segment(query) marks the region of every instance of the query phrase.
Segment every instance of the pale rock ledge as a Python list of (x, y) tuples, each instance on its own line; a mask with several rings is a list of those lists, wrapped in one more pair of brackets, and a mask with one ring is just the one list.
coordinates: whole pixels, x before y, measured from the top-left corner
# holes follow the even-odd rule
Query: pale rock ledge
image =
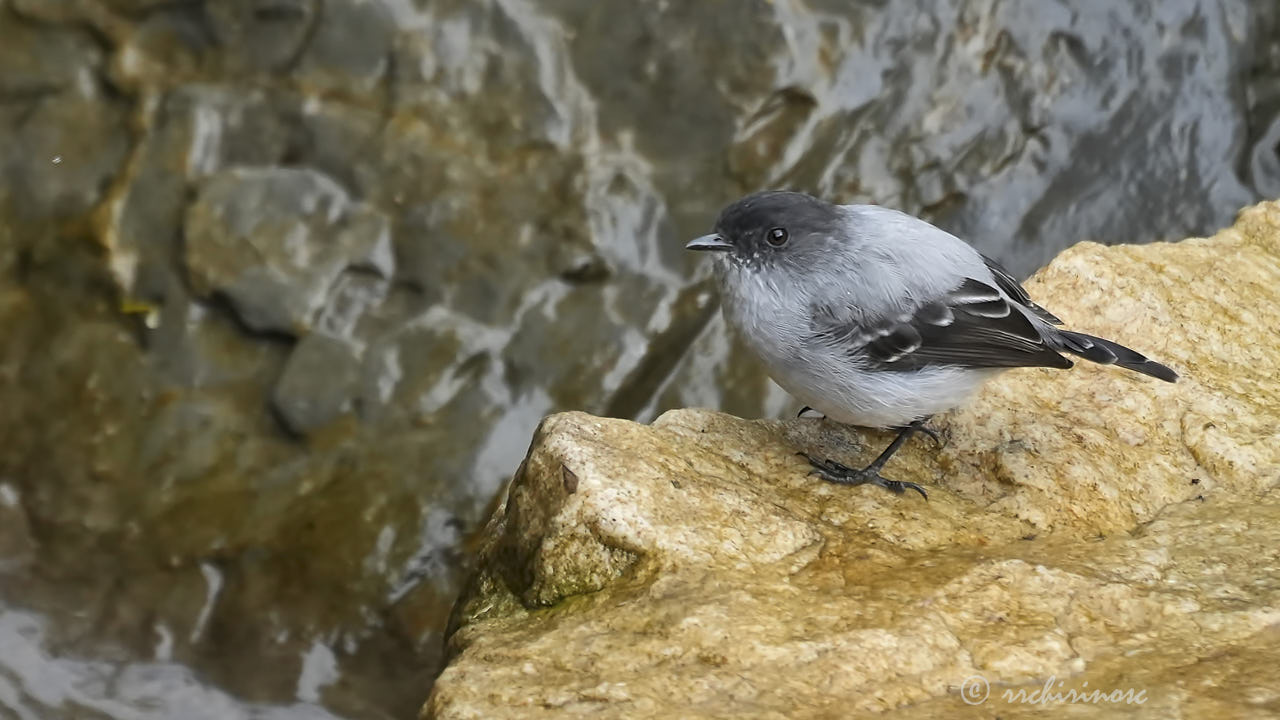
[[(1079, 363), (1073, 371), (1015, 370), (992, 382), (970, 406), (937, 420), (947, 442), (941, 452), (918, 436), (889, 464), (886, 475), (927, 485), (931, 500), (870, 487), (838, 487), (809, 476), (799, 449), (861, 465), (889, 439), (819, 420), (749, 421), (705, 410), (669, 411), (650, 426), (568, 412), (544, 420), (504, 502), (481, 537), (477, 573), (455, 609), (452, 657), (422, 712), (431, 718), (648, 717), (917, 717), (1057, 715), (1054, 705), (1011, 702), (1005, 690), (1033, 692), (1055, 677), (1054, 691), (1128, 691), (1143, 704), (1079, 704), (1072, 717), (1224, 717), (1280, 714), (1280, 390), (1280, 202), (1244, 210), (1235, 226), (1209, 239), (1111, 248), (1085, 243), (1065, 252), (1027, 284), (1032, 294), (1074, 328), (1116, 339), (1173, 367), (1183, 377), (1175, 386), (1112, 368)], [(980, 681), (991, 683), (986, 702), (972, 706)]]

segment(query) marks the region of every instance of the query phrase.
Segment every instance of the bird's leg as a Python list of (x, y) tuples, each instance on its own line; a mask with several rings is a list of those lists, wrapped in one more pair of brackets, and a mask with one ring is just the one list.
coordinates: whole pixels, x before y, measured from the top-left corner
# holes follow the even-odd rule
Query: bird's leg
[(913, 422), (900, 430), (899, 434), (879, 456), (863, 469), (856, 470), (830, 460), (817, 460), (805, 454), (814, 469), (813, 473), (830, 482), (853, 486), (867, 484), (879, 486), (900, 495), (907, 489), (916, 490), (927, 500), (928, 494), (920, 485), (910, 482), (889, 480), (880, 475), (880, 470), (914, 432), (923, 432), (937, 439), (936, 433), (924, 427), (927, 417)]
[(934, 441), (936, 447), (942, 447), (942, 442), (941, 437), (937, 431), (927, 426), (926, 423), (930, 420), (932, 416), (927, 416), (917, 421), (905, 426), (891, 428), (900, 432), (912, 433), (917, 432), (927, 435)]

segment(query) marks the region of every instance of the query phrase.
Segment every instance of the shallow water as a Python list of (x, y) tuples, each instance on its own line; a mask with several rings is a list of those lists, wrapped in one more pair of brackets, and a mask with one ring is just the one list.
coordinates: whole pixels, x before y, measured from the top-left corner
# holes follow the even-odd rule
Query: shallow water
[(440, 635), (472, 534), (545, 413), (570, 408), (647, 420), (668, 407), (710, 406), (753, 417), (795, 410), (723, 328), (703, 265), (680, 248), (729, 200), (759, 187), (801, 188), (843, 201), (884, 203), (935, 220), (1024, 275), (1075, 241), (1142, 242), (1210, 233), (1255, 199), (1280, 195), (1280, 35), (1274, 6), (1242, 0), (1128, 0), (1110, 3), (904, 2), (640, 3), (563, 0), (159, 3), (148, 0), (0, 0), (0, 278), (0, 717), (405, 717), (424, 699), (441, 656)]

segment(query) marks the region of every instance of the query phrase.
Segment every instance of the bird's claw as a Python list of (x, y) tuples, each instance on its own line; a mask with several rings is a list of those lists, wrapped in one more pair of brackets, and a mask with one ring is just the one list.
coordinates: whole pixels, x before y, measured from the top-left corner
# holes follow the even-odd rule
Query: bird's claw
[(804, 453), (798, 453), (807, 459), (813, 468), (809, 475), (816, 475), (829, 482), (848, 486), (871, 485), (880, 487), (900, 495), (908, 489), (914, 490), (927, 500), (928, 496), (924, 488), (913, 482), (889, 480), (880, 475), (877, 468), (869, 467), (862, 469), (854, 469), (832, 460), (817, 460)]
[(936, 430), (924, 425), (922, 425), (917, 428), (917, 432), (920, 432), (926, 435), (933, 440), (936, 448), (941, 448), (943, 444), (940, 434)]
[(905, 431), (913, 433), (920, 433), (925, 435), (932, 439), (936, 447), (941, 448), (943, 444), (940, 433), (932, 428), (929, 427), (922, 422), (919, 424), (913, 424), (895, 429), (901, 432)]

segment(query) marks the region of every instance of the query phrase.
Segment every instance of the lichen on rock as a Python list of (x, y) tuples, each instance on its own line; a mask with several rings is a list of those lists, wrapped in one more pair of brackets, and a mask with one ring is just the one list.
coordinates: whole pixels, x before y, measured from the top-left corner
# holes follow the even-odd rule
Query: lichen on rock
[[(1112, 368), (1082, 364), (1070, 371), (1018, 370), (999, 376), (970, 405), (936, 420), (947, 440), (942, 450), (913, 440), (885, 473), (929, 486), (930, 501), (867, 487), (838, 487), (809, 476), (800, 450), (856, 464), (874, 456), (889, 437), (812, 419), (749, 421), (706, 410), (670, 411), (648, 426), (572, 412), (544, 420), (505, 498), (482, 535), (477, 572), (455, 608), (450, 663), (437, 682), (423, 717), (829, 717), (891, 711), (898, 717), (950, 717), (973, 705), (965, 680), (980, 676), (991, 688), (982, 710), (1016, 718), (1044, 711), (1016, 700), (1050, 681), (1062, 690), (1143, 691), (1142, 711), (1153, 717), (1276, 712), (1280, 675), (1250, 671), (1280, 661), (1275, 630), (1280, 614), (1280, 338), (1272, 326), (1280, 301), (1280, 203), (1265, 203), (1243, 212), (1235, 226), (1210, 239), (1110, 248), (1088, 243), (1069, 249), (1027, 284), (1031, 294), (1075, 328), (1124, 341), (1175, 368), (1183, 377), (1173, 386)], [(1103, 701), (1074, 707), (1081, 716), (1104, 717), (1117, 710)]]

